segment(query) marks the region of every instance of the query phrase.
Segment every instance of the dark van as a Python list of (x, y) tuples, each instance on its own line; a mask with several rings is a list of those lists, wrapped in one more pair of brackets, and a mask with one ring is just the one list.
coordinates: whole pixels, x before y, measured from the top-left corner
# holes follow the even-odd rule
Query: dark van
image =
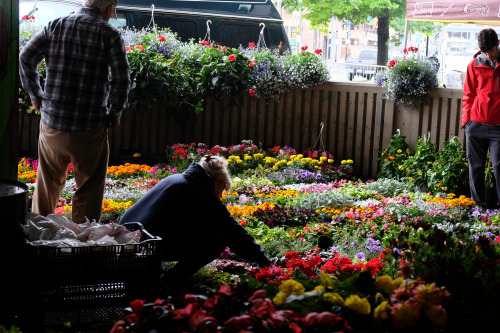
[[(140, 29), (156, 26), (163, 28), (167, 27), (178, 35), (182, 41), (197, 40), (208, 40), (219, 45), (236, 48), (240, 46), (246, 47), (252, 42), (257, 44), (260, 39), (260, 45), (273, 49), (280, 46), (284, 50), (289, 50), (289, 43), (280, 14), (270, 0), (235, 1), (231, 0), (213, 0), (209, 1), (187, 0), (120, 0), (117, 9), (118, 20), (110, 19), (109, 23), (118, 27), (126, 27)], [(32, 1), (20, 0), (20, 17), (35, 15), (39, 23), (44, 25), (53, 19), (68, 14), (81, 6), (82, 0), (44, 0)]]

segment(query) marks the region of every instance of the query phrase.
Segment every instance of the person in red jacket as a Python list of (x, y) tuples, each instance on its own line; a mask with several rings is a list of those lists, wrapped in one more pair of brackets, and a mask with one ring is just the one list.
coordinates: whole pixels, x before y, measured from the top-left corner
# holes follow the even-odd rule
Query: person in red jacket
[(500, 53), (498, 35), (492, 28), (480, 30), (478, 37), (478, 45), (480, 49), (475, 55), (473, 60), (468, 64), (464, 87), (462, 114), (462, 125), (465, 129), (466, 139), (466, 147), (469, 166), (469, 181), (471, 197), (478, 205), (486, 206), (485, 179), (485, 171), (488, 149), (490, 154), (493, 170), (496, 177), (496, 185), (497, 197), (500, 197), (500, 67), (498, 63)]

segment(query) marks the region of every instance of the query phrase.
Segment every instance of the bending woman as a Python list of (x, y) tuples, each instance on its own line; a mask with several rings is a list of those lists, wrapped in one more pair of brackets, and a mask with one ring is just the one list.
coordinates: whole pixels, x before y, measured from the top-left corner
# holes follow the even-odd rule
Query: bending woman
[(192, 163), (184, 173), (169, 176), (158, 183), (142, 198), (135, 204), (127, 210), (120, 220), (120, 224), (128, 222), (141, 222), (147, 231), (154, 235), (162, 238), (163, 257), (165, 261), (177, 261), (174, 267), (166, 272), (163, 283), (176, 284), (196, 273), (200, 268), (218, 258), (227, 246), (240, 257), (248, 261), (257, 263), (261, 267), (270, 265), (270, 261), (254, 238), (234, 219), (220, 199), (224, 190), (229, 190), (231, 186), (228, 170), (228, 162), (224, 157), (207, 155), (201, 159), (199, 163)]

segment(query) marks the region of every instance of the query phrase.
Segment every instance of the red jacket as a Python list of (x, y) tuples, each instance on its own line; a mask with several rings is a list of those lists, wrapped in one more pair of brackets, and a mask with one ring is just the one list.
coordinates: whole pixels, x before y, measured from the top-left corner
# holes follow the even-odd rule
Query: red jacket
[(485, 54), (479, 52), (475, 54), (474, 59), (468, 64), (464, 87), (464, 91), (462, 113), (462, 128), (470, 120), (490, 125), (495, 125), (500, 124), (500, 62), (494, 70), (490, 65), (490, 63)]

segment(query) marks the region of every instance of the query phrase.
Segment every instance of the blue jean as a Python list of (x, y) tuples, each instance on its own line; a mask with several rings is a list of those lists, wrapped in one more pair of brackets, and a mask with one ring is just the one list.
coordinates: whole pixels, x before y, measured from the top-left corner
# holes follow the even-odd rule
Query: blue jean
[(470, 120), (465, 126), (467, 155), (469, 166), (469, 182), (471, 194), (471, 198), (478, 203), (485, 203), (486, 199), (485, 188), (485, 173), (487, 158), (487, 154), (489, 149), (493, 170), (496, 180), (496, 187), (497, 195), (500, 199), (500, 125), (488, 125)]

